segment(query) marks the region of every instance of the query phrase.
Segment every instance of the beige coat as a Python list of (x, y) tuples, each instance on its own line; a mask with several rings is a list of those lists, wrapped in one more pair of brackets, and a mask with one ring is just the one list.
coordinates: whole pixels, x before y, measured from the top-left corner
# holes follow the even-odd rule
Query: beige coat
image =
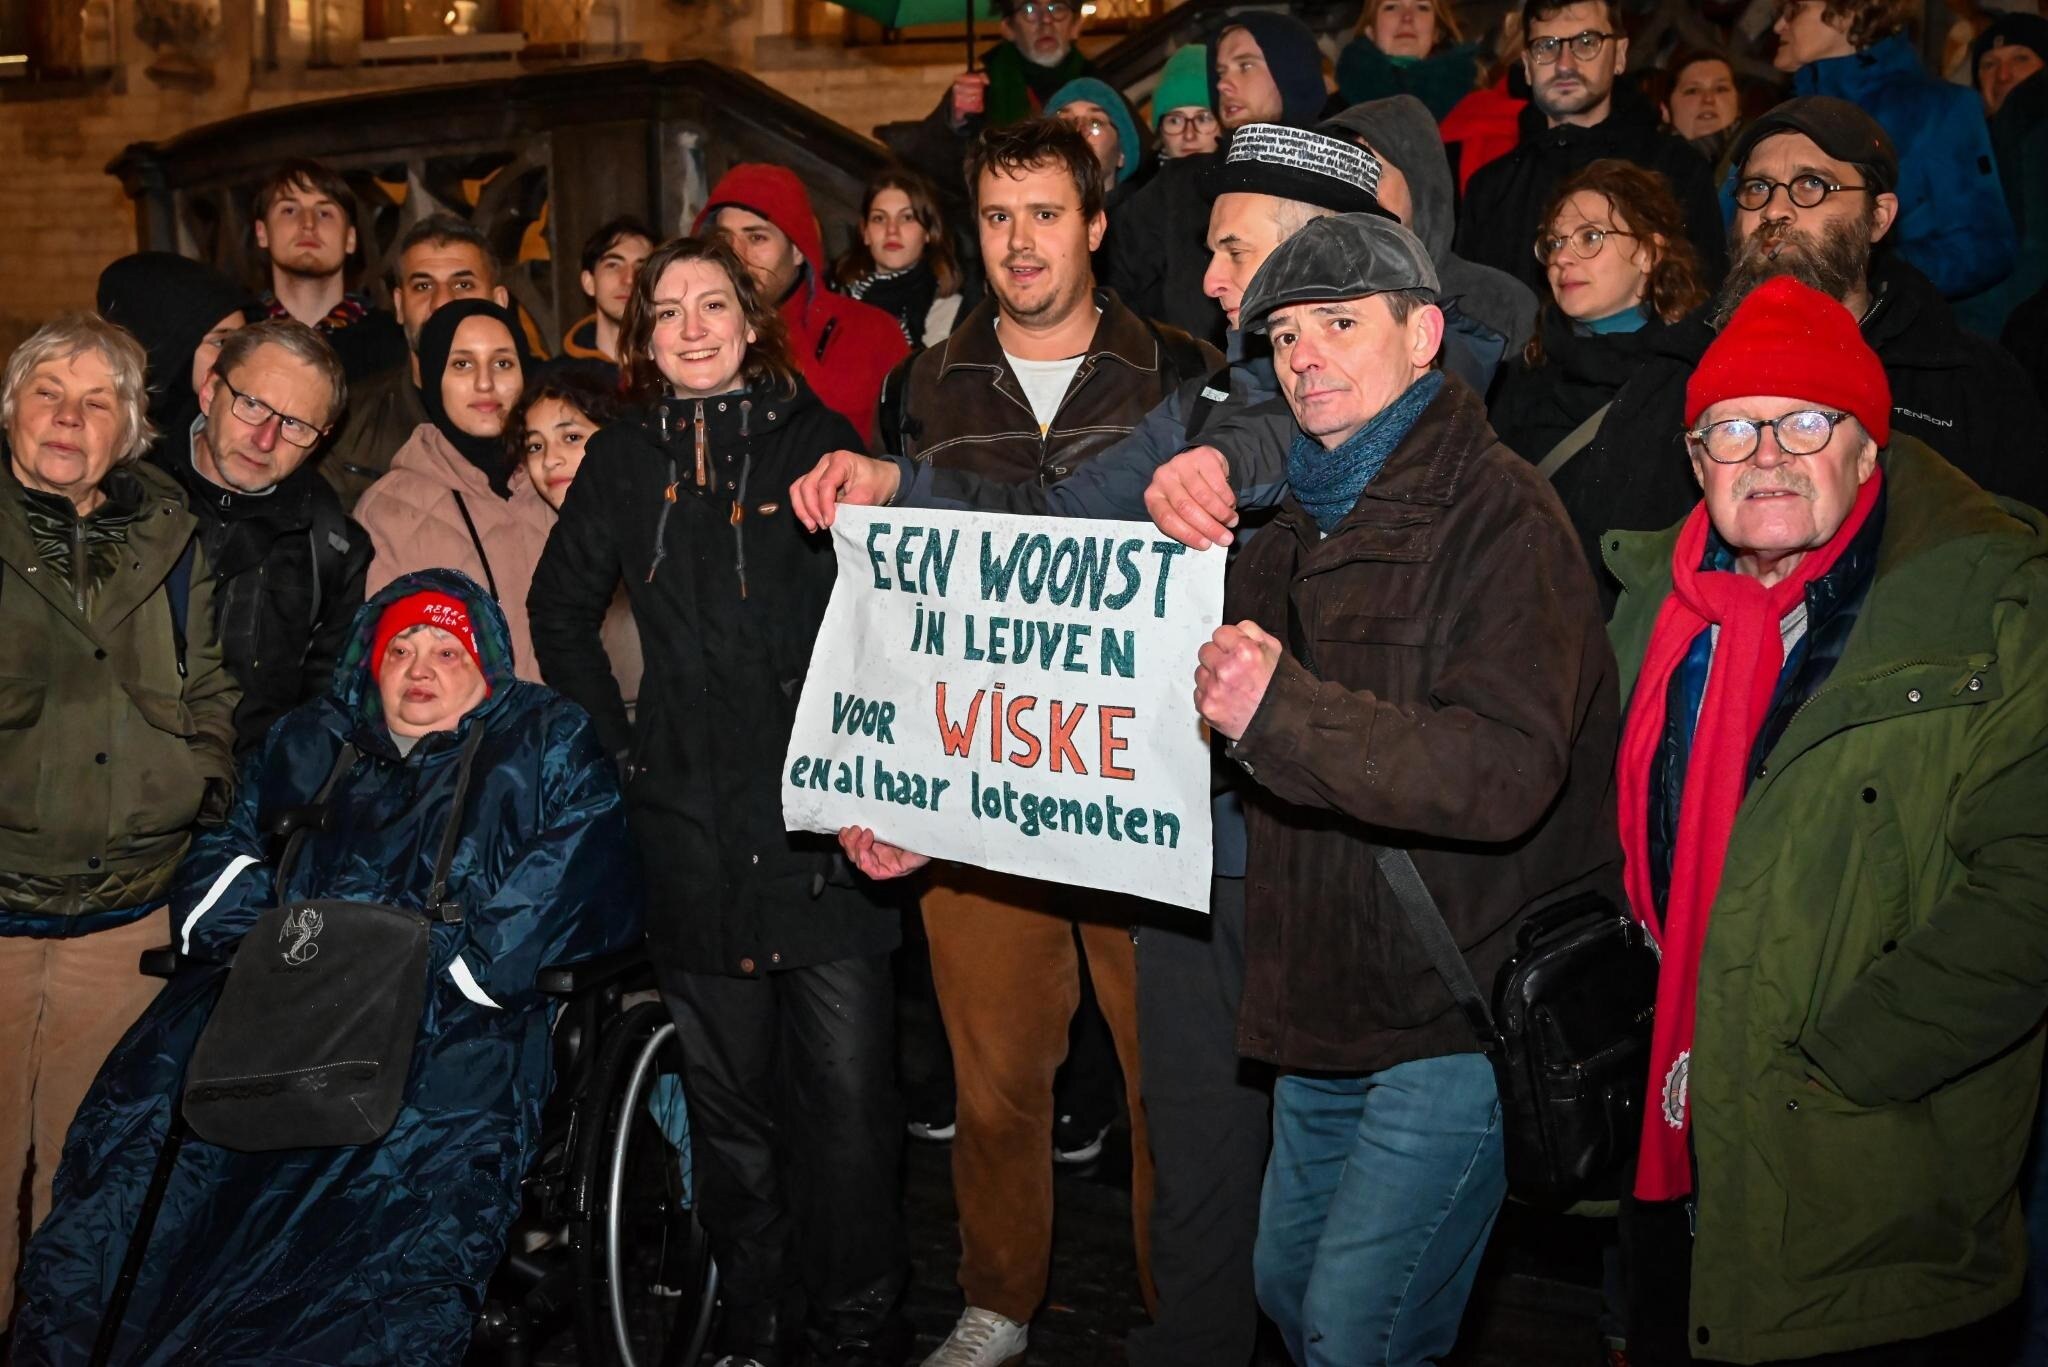
[[(523, 474), (515, 471), (510, 499), (498, 497), (485, 475), (453, 448), (435, 426), (422, 423), (395, 455), (389, 470), (363, 494), (353, 514), (370, 535), (374, 553), (366, 580), (366, 594), (374, 595), (394, 579), (421, 568), (456, 568), (487, 588), (495, 582), (496, 596), (508, 622), (518, 678), (541, 683), (529, 631), (526, 603), (535, 568), (558, 516)], [(607, 653), (628, 704), (636, 699), (643, 664), (638, 633), (622, 593), (616, 597), (602, 634)], [(456, 502), (459, 493), (490, 561), (488, 574)]]

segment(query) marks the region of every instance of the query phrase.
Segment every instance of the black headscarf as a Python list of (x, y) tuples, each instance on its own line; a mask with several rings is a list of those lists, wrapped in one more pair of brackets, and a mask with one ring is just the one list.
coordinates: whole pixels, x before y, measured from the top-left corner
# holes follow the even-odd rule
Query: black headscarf
[(170, 442), (179, 442), (199, 410), (190, 375), (194, 352), (204, 336), (230, 313), (242, 309), (248, 322), (262, 316), (246, 290), (203, 263), (169, 252), (143, 252), (120, 258), (104, 269), (97, 284), (98, 313), (130, 331), (146, 349), (150, 419)]
[(520, 322), (511, 310), (488, 299), (464, 299), (443, 306), (431, 316), (421, 330), (417, 348), (422, 403), (430, 419), (454, 449), (486, 476), (500, 497), (510, 497), (512, 466), (503, 437), (481, 437), (468, 434), (451, 421), (443, 400), (442, 384), (456, 332), (461, 323), (472, 317), (489, 317), (501, 323), (510, 333), (521, 367), (522, 383), (533, 378), (534, 366)]

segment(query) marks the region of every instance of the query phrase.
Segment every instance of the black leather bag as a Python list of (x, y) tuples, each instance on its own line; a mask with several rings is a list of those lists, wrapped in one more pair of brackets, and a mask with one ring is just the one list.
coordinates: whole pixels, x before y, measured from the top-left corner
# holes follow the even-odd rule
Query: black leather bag
[(1408, 852), (1379, 847), (1376, 861), (1415, 932), (1492, 1060), (1503, 1108), (1504, 1148), (1510, 1193), (1529, 1204), (1558, 1210), (1581, 1201), (1616, 1198), (1639, 1145), (1659, 960), (1640, 925), (1604, 896), (1587, 892), (1535, 910), (1518, 927), (1514, 953), (1498, 973), (1490, 1009)]
[(284, 901), (289, 874), (308, 829), (318, 829), (328, 797), (355, 760), (354, 747), (345, 744), (313, 807), (287, 813), (290, 834), (276, 872), (280, 904), (263, 912), (241, 941), (219, 998), (197, 1043), (186, 1073), (182, 1110), (192, 1131), (213, 1144), (249, 1152), (373, 1143), (387, 1134), (401, 1108), (427, 987), (431, 923), (461, 921), (460, 907), (446, 900), (446, 884), (475, 753), (484, 729), (478, 725), (464, 744), (426, 911), (384, 904), (335, 900)]

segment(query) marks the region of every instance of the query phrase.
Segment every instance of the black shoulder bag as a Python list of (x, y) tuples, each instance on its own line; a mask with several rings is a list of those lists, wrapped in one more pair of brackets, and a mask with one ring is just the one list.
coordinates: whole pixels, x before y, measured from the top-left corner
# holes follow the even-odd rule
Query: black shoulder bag
[(287, 901), (288, 878), (308, 829), (324, 827), (326, 802), (357, 756), (346, 742), (311, 808), (290, 808), (280, 820), (279, 832), (290, 832), (275, 875), (280, 904), (263, 912), (243, 939), (187, 1069), (182, 1110), (193, 1133), (222, 1147), (251, 1152), (373, 1143), (387, 1134), (401, 1107), (425, 999), (432, 922), (460, 923), (463, 909), (447, 899), (447, 883), (473, 764), (485, 728), (474, 724), (460, 754), (454, 791), (424, 912), (387, 904), (334, 900)]

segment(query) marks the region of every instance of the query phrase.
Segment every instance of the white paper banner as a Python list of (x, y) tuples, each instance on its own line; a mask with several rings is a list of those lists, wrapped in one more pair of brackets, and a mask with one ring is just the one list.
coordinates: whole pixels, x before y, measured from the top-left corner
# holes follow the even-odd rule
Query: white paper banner
[(905, 849), (1015, 874), (1127, 893), (1206, 912), (1211, 871), (1210, 750), (1191, 698), (1197, 653), (1221, 620), (1224, 551), (1193, 552), (1146, 522), (1093, 522), (961, 512), (841, 506), (834, 524), (838, 577), (811, 662), (783, 772), (783, 810), (789, 829), (832, 832), (856, 824)]

